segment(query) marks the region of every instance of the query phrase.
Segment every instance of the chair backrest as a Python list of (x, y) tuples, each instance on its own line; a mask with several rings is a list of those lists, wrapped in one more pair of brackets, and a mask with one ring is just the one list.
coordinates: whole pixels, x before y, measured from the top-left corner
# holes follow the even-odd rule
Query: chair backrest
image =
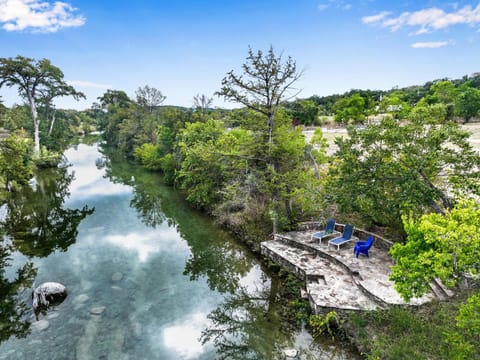
[(346, 239), (350, 239), (351, 238), (353, 234), (354, 226), (350, 224), (346, 224), (343, 232), (342, 237)]
[(325, 228), (325, 232), (328, 233), (330, 233), (334, 231), (335, 230), (335, 226), (336, 222), (334, 219), (329, 219), (326, 224)]
[(371, 235), (370, 235), (367, 240), (366, 244), (365, 244), (369, 249), (372, 245), (374, 240), (374, 237)]

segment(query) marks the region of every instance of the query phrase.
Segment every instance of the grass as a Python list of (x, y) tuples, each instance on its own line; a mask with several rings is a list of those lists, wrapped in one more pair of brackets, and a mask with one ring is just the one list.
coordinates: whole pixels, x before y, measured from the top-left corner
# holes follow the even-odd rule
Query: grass
[[(396, 307), (386, 310), (364, 313), (353, 313), (348, 315), (347, 324), (348, 331), (353, 338), (357, 346), (368, 359), (410, 359), (427, 359), (431, 360), (456, 358), (463, 359), (463, 357), (453, 354), (446, 335), (455, 329), (455, 318), (458, 313), (458, 309), (465, 301), (467, 293), (455, 299), (444, 302), (436, 301), (420, 307)], [(465, 339), (471, 341), (477, 349), (480, 345), (473, 339)]]

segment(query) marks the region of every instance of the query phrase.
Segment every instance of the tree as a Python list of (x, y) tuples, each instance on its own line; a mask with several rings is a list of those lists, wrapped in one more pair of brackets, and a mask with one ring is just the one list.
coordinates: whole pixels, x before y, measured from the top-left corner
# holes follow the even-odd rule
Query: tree
[(152, 114), (154, 107), (161, 105), (166, 98), (161, 91), (153, 87), (147, 85), (138, 88), (135, 93), (136, 97), (136, 102), (141, 106), (147, 109)]
[(276, 56), (272, 46), (265, 56), (261, 50), (254, 53), (250, 47), (245, 63), (242, 65), (243, 71), (243, 75), (236, 75), (232, 69), (222, 81), (222, 89), (215, 94), (219, 96), (223, 96), (227, 101), (234, 101), (266, 116), (268, 120), (267, 124), (268, 128), (268, 141), (271, 146), (273, 140), (274, 120), (275, 114), (282, 100), (286, 100), (293, 97), (298, 94), (298, 91), (293, 95), (289, 93), (292, 89), (293, 84), (301, 77), (303, 72), (297, 72), (296, 63), (290, 56), (283, 64), (282, 55)]
[(212, 103), (213, 99), (209, 97), (204, 94), (200, 95), (201, 94), (197, 94), (193, 99), (194, 105), (195, 108), (203, 114), (207, 113)]
[(28, 184), (28, 182), (33, 175), (33, 167), (31, 159), (31, 145), (25, 137), (19, 136), (12, 134), (7, 138), (0, 142), (0, 174), (4, 179), (6, 189), (10, 190), (13, 189), (15, 184), (23, 185)]
[(114, 106), (118, 107), (123, 108), (127, 107), (131, 105), (132, 101), (124, 91), (120, 90), (114, 90), (108, 89), (102, 96), (97, 98), (99, 101), (102, 108), (108, 110), (110, 106)]
[(328, 180), (329, 191), (342, 211), (357, 213), (370, 223), (386, 225), (401, 229), (401, 213), (406, 211), (421, 214), (428, 210), (442, 213), (454, 205), (454, 195), (480, 194), (480, 156), (468, 142), (469, 133), (461, 129), (456, 122), (444, 120), (445, 112), (443, 104), (412, 109), (409, 120), (402, 124), (391, 118), (384, 118), (379, 125), (369, 125), (364, 129), (348, 128), (349, 138), (335, 140), (340, 149), (336, 153), (338, 160), (331, 168)]
[(456, 104), (455, 111), (457, 115), (464, 118), (466, 123), (473, 117), (480, 115), (480, 90), (472, 87), (468, 81), (458, 88), (458, 94), (456, 100)]
[(365, 120), (366, 116), (366, 110), (365, 99), (359, 94), (355, 94), (350, 97), (341, 99), (336, 103), (334, 107), (335, 113), (335, 121), (342, 123), (348, 123), (350, 122), (361, 123)]
[(311, 100), (306, 99), (304, 100), (297, 100), (288, 106), (292, 113), (294, 123), (299, 123), (305, 125), (314, 125), (316, 121), (318, 112), (318, 108), (316, 104)]
[(452, 287), (458, 283), (464, 274), (480, 277), (480, 268), (478, 260), (480, 256), (480, 205), (474, 200), (462, 200), (451, 210), (447, 210), (445, 214), (430, 213), (422, 216), (417, 220), (409, 216), (403, 218), (404, 227), (407, 234), (407, 242), (403, 244), (398, 243), (394, 245), (390, 252), (395, 261), (390, 278), (395, 282), (395, 288), (406, 300), (420, 296), (429, 291), (429, 284), (433, 279), (438, 278), (448, 287)]
[(40, 155), (40, 134), (39, 130), (40, 122), (40, 118), (38, 117), (37, 106), (41, 99), (50, 103), (53, 98), (64, 96), (72, 96), (77, 100), (82, 97), (86, 97), (82, 93), (78, 92), (64, 81), (64, 74), (59, 68), (51, 64), (50, 60), (44, 59), (37, 61), (33, 59), (20, 56), (14, 58), (0, 58), (0, 88), (4, 85), (10, 87), (14, 86), (18, 87), (19, 94), (27, 99), (29, 105), (34, 126), (34, 147), (36, 155)]

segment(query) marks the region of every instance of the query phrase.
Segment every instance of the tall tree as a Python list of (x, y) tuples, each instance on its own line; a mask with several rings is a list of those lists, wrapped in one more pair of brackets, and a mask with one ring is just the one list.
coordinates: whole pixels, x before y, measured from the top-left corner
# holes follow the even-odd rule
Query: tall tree
[(136, 97), (136, 102), (141, 106), (147, 109), (152, 114), (154, 107), (161, 105), (166, 98), (161, 91), (153, 87), (147, 85), (138, 88), (135, 93)]
[(36, 60), (20, 56), (13, 58), (0, 58), (0, 88), (4, 85), (10, 87), (18, 87), (19, 94), (27, 99), (30, 109), (34, 126), (34, 148), (37, 155), (40, 153), (40, 133), (39, 129), (40, 123), (40, 119), (38, 116), (37, 105), (41, 99), (49, 98), (49, 102), (54, 98), (64, 96), (72, 96), (77, 100), (85, 95), (80, 92), (78, 92), (64, 81), (64, 74), (59, 68), (51, 64), (50, 60), (46, 59)]
[(207, 114), (208, 110), (212, 104), (213, 99), (209, 97), (204, 94), (197, 94), (193, 99), (195, 109), (196, 109), (202, 113), (203, 114)]
[(282, 55), (276, 56), (272, 46), (265, 55), (259, 50), (255, 54), (250, 47), (245, 63), (242, 65), (243, 75), (236, 75), (232, 69), (222, 81), (222, 89), (215, 94), (224, 97), (227, 101), (231, 101), (239, 103), (268, 117), (268, 134), (269, 144), (271, 145), (273, 141), (274, 120), (275, 114), (281, 101), (290, 99), (298, 94), (298, 90), (293, 94), (289, 93), (293, 88), (293, 84), (302, 76), (303, 72), (298, 72), (295, 61), (290, 57), (283, 63)]

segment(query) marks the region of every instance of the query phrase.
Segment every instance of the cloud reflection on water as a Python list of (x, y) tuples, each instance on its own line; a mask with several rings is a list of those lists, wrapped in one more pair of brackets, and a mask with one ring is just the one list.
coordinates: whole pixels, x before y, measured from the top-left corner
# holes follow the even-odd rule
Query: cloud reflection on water
[[(196, 359), (206, 350), (204, 345), (202, 345), (199, 339), (201, 335), (202, 329), (206, 328), (211, 323), (207, 318), (207, 312), (197, 312), (191, 314), (186, 318), (171, 325), (164, 328), (162, 335), (162, 340), (165, 347), (175, 352), (179, 359)], [(151, 339), (155, 341), (159, 339)]]
[(98, 159), (99, 152), (97, 147), (89, 146), (82, 144), (69, 149), (64, 153), (70, 163), (75, 163), (75, 177), (70, 186), (71, 196), (75, 198), (92, 198), (100, 196), (108, 196), (129, 193), (133, 191), (130, 186), (112, 182), (105, 178), (105, 169), (97, 169), (96, 162)]

